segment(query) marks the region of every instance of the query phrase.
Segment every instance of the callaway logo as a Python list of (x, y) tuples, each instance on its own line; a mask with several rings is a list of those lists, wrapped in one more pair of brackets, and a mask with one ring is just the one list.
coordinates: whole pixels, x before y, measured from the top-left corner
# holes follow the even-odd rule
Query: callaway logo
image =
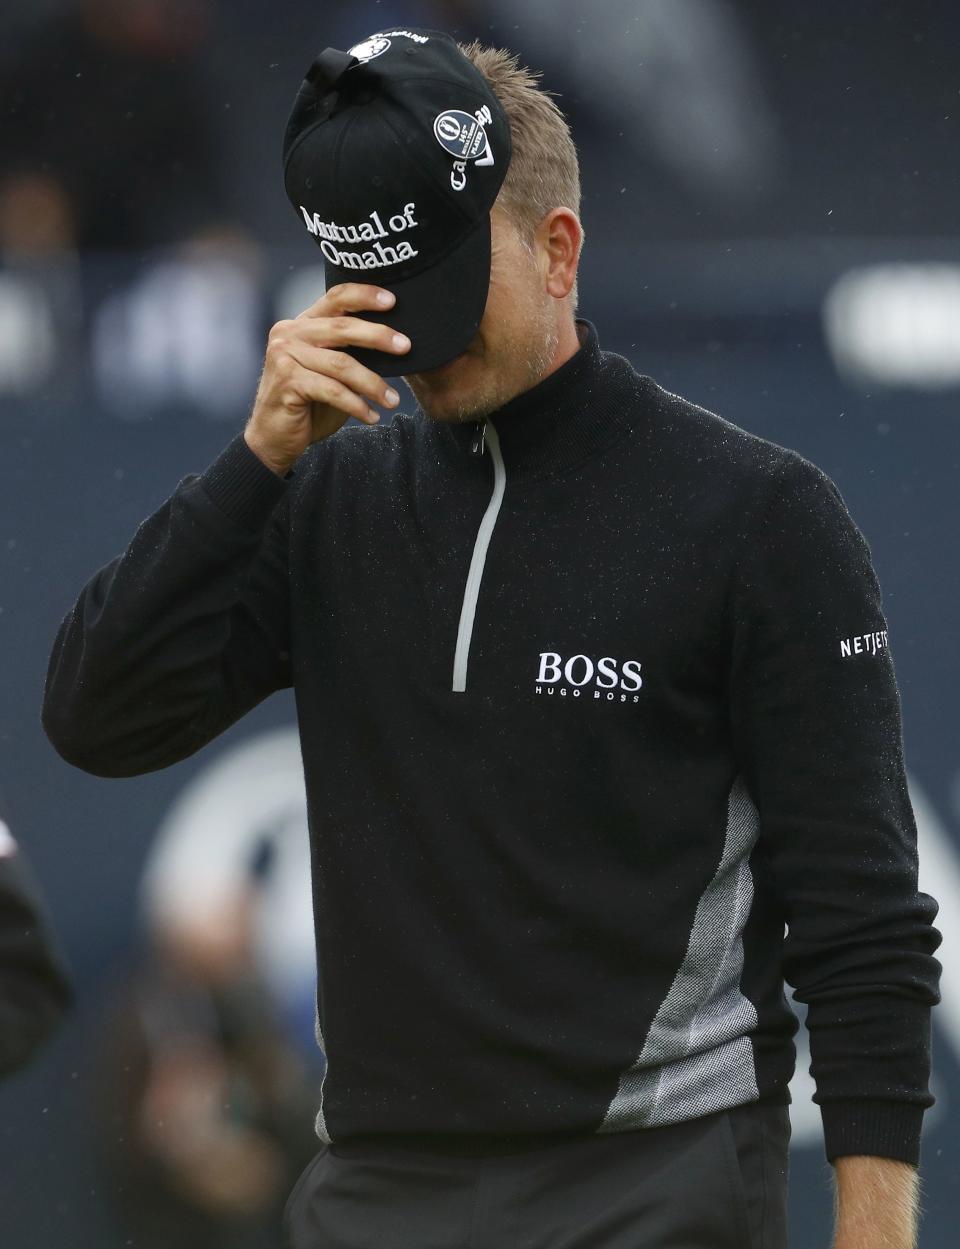
[(539, 669), (534, 689), (536, 694), (582, 697), (585, 687), (593, 685), (592, 695), (594, 699), (620, 703), (640, 701), (637, 692), (642, 688), (641, 663), (636, 660), (619, 661), (611, 657), (601, 657), (595, 661), (587, 655), (576, 654), (565, 661), (559, 653), (545, 652), (539, 654)]
[(485, 104), (473, 114), (460, 110), (446, 110), (435, 118), (433, 127), (435, 136), (442, 147), (455, 158), (451, 175), (451, 186), (458, 191), (465, 189), (467, 161), (474, 161), (477, 166), (491, 166), (495, 163), (485, 128), (491, 124), (493, 119), (489, 108)]
[(408, 38), (419, 44), (429, 43), (429, 37), (416, 34), (407, 30), (393, 30), (373, 35), (350, 48), (349, 52), (360, 61), (365, 63), (385, 53), (391, 45), (392, 38), (401, 37)]
[[(418, 226), (414, 216), (416, 205), (411, 201), (405, 205), (402, 212), (389, 217), (386, 226), (378, 211), (371, 212), (368, 218), (359, 224), (345, 225), (323, 221), (317, 213), (312, 214), (301, 204), (300, 209), (309, 233), (321, 239), (320, 248), (327, 260), (338, 267), (353, 269), (374, 269), (387, 267), (417, 256), (419, 253), (406, 238), (395, 245), (384, 245), (379, 241)], [(339, 250), (337, 243), (356, 243), (371, 242), (372, 247), (362, 251)]]

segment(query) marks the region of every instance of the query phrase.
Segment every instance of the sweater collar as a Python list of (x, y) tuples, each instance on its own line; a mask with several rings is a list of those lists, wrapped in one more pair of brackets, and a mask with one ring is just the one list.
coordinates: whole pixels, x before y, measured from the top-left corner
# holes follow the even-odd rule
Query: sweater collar
[[(569, 359), (535, 385), (517, 395), (488, 416), (496, 429), (508, 473), (520, 471), (538, 476), (571, 467), (619, 438), (626, 428), (629, 405), (616, 402), (616, 391), (627, 385), (627, 374), (636, 377), (625, 358), (601, 350), (595, 325), (587, 319), (575, 319), (581, 346)], [(461, 424), (437, 422), (440, 437), (460, 454), (475, 454), (481, 422), (472, 421)]]

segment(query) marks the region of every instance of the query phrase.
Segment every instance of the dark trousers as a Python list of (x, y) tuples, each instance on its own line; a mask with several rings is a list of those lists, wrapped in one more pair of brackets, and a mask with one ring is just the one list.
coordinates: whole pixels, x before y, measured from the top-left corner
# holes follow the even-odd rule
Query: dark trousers
[(787, 1105), (751, 1103), (678, 1124), (614, 1134), (571, 1137), (547, 1145), (481, 1157), (453, 1156), (428, 1150), (368, 1143), (336, 1144), (323, 1148), (300, 1177), (287, 1205), (284, 1223), (289, 1249), (786, 1249), (789, 1118)]

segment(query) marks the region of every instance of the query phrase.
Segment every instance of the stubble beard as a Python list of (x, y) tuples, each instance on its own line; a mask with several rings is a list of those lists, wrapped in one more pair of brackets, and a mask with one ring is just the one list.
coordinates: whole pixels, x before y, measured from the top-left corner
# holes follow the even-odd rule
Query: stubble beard
[(531, 388), (543, 379), (554, 360), (559, 342), (557, 329), (544, 312), (538, 319), (537, 331), (519, 350), (509, 352), (504, 367), (493, 364), (486, 369), (483, 384), (474, 388), (470, 393), (457, 395), (451, 407), (440, 408), (431, 402), (429, 387), (417, 386), (422, 393), (418, 396), (411, 381), (419, 382), (420, 375), (411, 375), (406, 382), (425, 415), (437, 421), (452, 423), (463, 423), (485, 419), (517, 395)]

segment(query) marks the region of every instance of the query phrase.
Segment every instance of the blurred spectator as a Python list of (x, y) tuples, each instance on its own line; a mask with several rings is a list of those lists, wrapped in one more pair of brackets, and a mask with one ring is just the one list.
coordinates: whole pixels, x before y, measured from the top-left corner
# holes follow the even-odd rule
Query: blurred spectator
[(82, 298), (78, 256), (75, 250), (73, 210), (62, 183), (49, 172), (34, 169), (0, 180), (0, 392), (29, 393), (56, 376), (72, 378), (82, 355)]
[(317, 1148), (312, 1123), (317, 1084), (278, 1025), (272, 1001), (255, 970), (252, 941), (257, 886), (254, 873), (244, 892), (213, 900), (200, 919), (200, 905), (189, 922), (164, 922), (151, 931), (149, 949), (126, 983), (110, 1031), (103, 1071), (106, 1147), (116, 1184), (117, 1208), (126, 1242), (148, 1249), (248, 1249), (275, 1244), (282, 1209), (293, 1182)]
[(38, 892), (6, 823), (0, 817), (0, 1076), (6, 1075), (23, 1065), (57, 1025), (72, 1000), (64, 965), (54, 945)]
[(209, 111), (195, 58), (209, 27), (213, 0), (85, 0), (40, 25), (7, 68), (0, 85), (4, 106), (0, 119), (0, 146), (5, 164), (1, 174), (5, 248), (76, 245), (81, 248), (141, 247), (181, 238), (223, 215), (217, 176), (217, 148), (208, 124)]
[(123, 986), (103, 1058), (108, 1157), (117, 1188), (124, 1234), (140, 1249), (244, 1249), (275, 1244), (283, 1206), (296, 1178), (318, 1147), (312, 1126), (323, 1062), (314, 1040), (316, 976), (305, 793), (297, 730), (288, 727), (253, 736), (221, 755), (192, 778), (163, 819), (144, 870), (141, 894), (148, 947)]
[(237, 229), (222, 227), (197, 235), (146, 268), (129, 288), (107, 297), (97, 311), (92, 332), (92, 363), (99, 391), (120, 416), (133, 420), (159, 407), (187, 403), (212, 416), (235, 420), (239, 409), (245, 409), (254, 390), (262, 358), (265, 333), (263, 297), (260, 288), (260, 254), (253, 242)]
[(75, 246), (72, 206), (60, 181), (52, 173), (41, 170), (31, 170), (6, 179), (0, 186), (0, 243), (6, 256), (13, 258), (43, 256), (63, 251), (72, 252)]

